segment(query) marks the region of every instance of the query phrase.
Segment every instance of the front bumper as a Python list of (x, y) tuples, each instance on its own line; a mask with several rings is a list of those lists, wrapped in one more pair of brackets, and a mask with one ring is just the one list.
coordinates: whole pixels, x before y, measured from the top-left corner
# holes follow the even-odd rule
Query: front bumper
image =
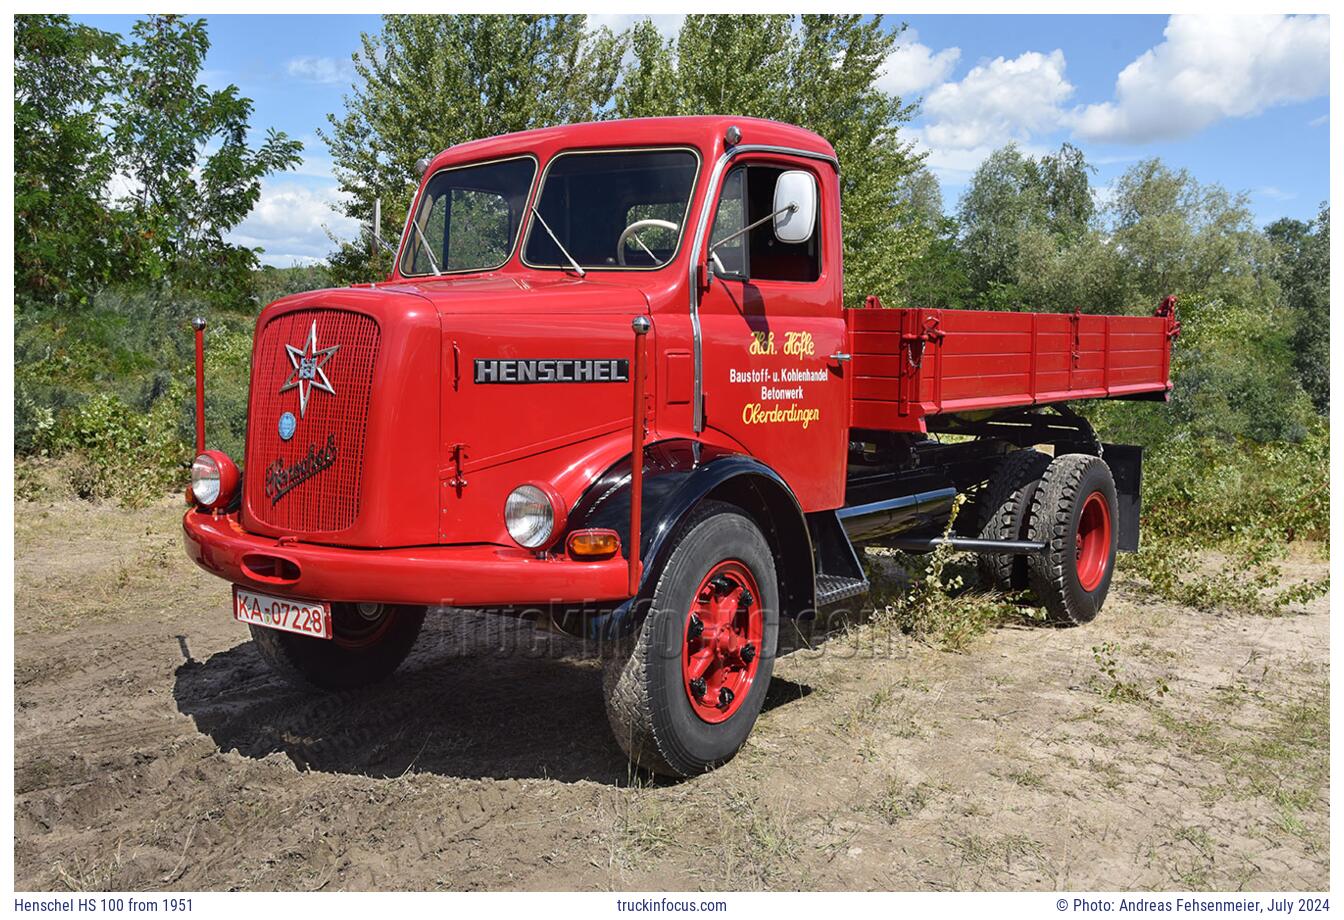
[(184, 542), (188, 556), (206, 571), (230, 582), (293, 597), (336, 602), (366, 602), (479, 607), (534, 605), (583, 605), (627, 599), (628, 570), (626, 560), (619, 556), (606, 561), (576, 562), (565, 557), (540, 558), (526, 550), (490, 545), (429, 546), (388, 549), (356, 549), (280, 540), (248, 533), (239, 526), (237, 515), (217, 515), (192, 509), (183, 518)]

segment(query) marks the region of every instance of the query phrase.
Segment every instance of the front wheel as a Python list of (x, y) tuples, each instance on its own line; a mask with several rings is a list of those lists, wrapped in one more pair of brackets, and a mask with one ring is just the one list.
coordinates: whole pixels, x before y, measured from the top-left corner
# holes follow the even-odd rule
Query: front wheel
[(330, 690), (351, 689), (375, 683), (389, 677), (410, 652), (423, 623), (427, 608), (420, 606), (332, 603), (332, 639), (313, 638), (250, 624), (251, 634), (263, 657), (274, 670), (292, 683)]
[(652, 605), (636, 639), (608, 659), (604, 672), (604, 692), (609, 720), (618, 742), (634, 764), (656, 773), (682, 777), (705, 772), (731, 759), (745, 742), (760, 711), (771, 677), (777, 644), (779, 600), (773, 553), (757, 525), (738, 508), (721, 502), (706, 502), (693, 513), (655, 587)]
[(1118, 547), (1118, 508), (1116, 488), (1108, 465), (1099, 457), (1080, 454), (1064, 454), (1050, 463), (1034, 496), (1030, 524), (1031, 540), (1046, 543), (1045, 553), (1029, 557), (1028, 568), (1032, 588), (1053, 619), (1074, 624), (1088, 623), (1096, 617), (1108, 593)]

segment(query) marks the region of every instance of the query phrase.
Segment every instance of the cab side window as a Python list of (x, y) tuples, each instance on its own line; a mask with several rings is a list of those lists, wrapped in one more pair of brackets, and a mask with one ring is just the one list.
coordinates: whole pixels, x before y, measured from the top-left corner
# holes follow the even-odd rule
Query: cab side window
[[(816, 230), (808, 241), (796, 244), (782, 243), (775, 236), (772, 221), (767, 220), (762, 225), (726, 242), (714, 250), (720, 264), (713, 267), (721, 276), (742, 280), (810, 282), (820, 277), (820, 221), (816, 222)], [(711, 244), (724, 240), (753, 223), (770, 215), (773, 210), (775, 182), (785, 168), (753, 164), (735, 167), (726, 175), (717, 206), (710, 239)]]

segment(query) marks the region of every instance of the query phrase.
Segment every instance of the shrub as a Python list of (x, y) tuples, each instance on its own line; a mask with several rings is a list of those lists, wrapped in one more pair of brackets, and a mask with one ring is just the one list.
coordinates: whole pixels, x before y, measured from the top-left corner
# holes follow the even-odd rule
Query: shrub
[(74, 451), (83, 459), (77, 493), (92, 498), (116, 498), (135, 505), (148, 499), (149, 492), (183, 484), (194, 441), (194, 336), (189, 322), (194, 315), (206, 315), (210, 321), (206, 337), (208, 442), (242, 461), (252, 321), (248, 316), (210, 310), (201, 301), (164, 292), (108, 289), (94, 296), (90, 304), (78, 312), (29, 303), (19, 303), (15, 321), (15, 453), (55, 457)]
[(52, 439), (51, 448), (55, 454), (76, 454), (83, 462), (70, 467), (69, 484), (73, 492), (81, 498), (99, 500), (114, 498), (130, 506), (146, 504), (185, 481), (184, 469), (191, 456), (190, 446), (180, 440), (170, 419), (176, 403), (183, 396), (179, 383), (147, 413), (136, 412), (111, 393), (96, 395), (69, 414)]
[[(964, 576), (955, 570), (954, 558), (960, 554), (948, 547), (943, 546), (922, 557), (908, 556), (915, 563), (907, 569), (912, 573), (922, 569), (922, 575), (913, 579), (909, 587), (875, 613), (874, 620), (879, 627), (891, 627), (949, 651), (962, 651), (975, 638), (994, 626), (1023, 618), (1024, 611), (1009, 601), (984, 594), (963, 592)], [(951, 532), (957, 516), (965, 501), (965, 495), (957, 495), (944, 536)]]
[(1260, 443), (1177, 436), (1151, 450), (1146, 458), (1143, 494), (1143, 549), (1135, 556), (1121, 559), (1125, 566), (1140, 576), (1157, 596), (1201, 609), (1222, 608), (1262, 614), (1278, 613), (1326, 593), (1328, 578), (1283, 586), (1279, 563), (1291, 542), (1304, 539), (1326, 541), (1329, 523), (1329, 431), (1323, 419), (1312, 425), (1301, 442)]
[(1179, 438), (1295, 442), (1302, 441), (1319, 418), (1294, 371), (1290, 321), (1281, 311), (1196, 295), (1181, 297), (1178, 308), (1183, 332), (1173, 347), (1171, 372), (1174, 388), (1169, 404), (1103, 402), (1088, 407), (1086, 414), (1109, 439), (1154, 446)]

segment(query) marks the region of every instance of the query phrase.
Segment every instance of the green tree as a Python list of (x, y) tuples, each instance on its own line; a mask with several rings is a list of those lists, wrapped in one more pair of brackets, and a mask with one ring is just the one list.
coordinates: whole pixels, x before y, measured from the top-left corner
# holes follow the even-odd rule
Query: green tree
[(955, 219), (946, 218), (941, 222), (937, 234), (908, 266), (901, 303), (905, 305), (936, 309), (957, 309), (972, 306), (972, 295), (966, 258), (957, 243)]
[(1110, 209), (1112, 241), (1122, 261), (1122, 285), (1130, 299), (1154, 303), (1166, 294), (1196, 292), (1209, 298), (1220, 297), (1239, 304), (1272, 303), (1274, 292), (1263, 287), (1273, 281), (1256, 269), (1268, 259), (1267, 241), (1256, 227), (1246, 194), (1233, 195), (1217, 184), (1201, 184), (1186, 170), (1172, 170), (1156, 158), (1136, 163), (1116, 181)]
[[(1079, 149), (1065, 143), (1056, 154), (1033, 159), (1011, 144), (994, 152), (980, 165), (959, 203), (958, 215), (961, 226), (961, 244), (967, 259), (972, 287), (984, 306), (1047, 305), (1028, 302), (1041, 286), (1034, 284), (1042, 255), (1059, 253), (1080, 243), (1092, 232), (1095, 209), (1088, 176), (1092, 171)], [(1022, 265), (1024, 249), (1029, 252), (1031, 265)]]
[(1292, 351), (1299, 378), (1317, 410), (1324, 413), (1329, 409), (1330, 390), (1329, 377), (1330, 347), (1329, 206), (1323, 202), (1314, 221), (1306, 222), (1284, 218), (1266, 227), (1266, 234), (1273, 248), (1274, 255), (1270, 271), (1280, 285), (1283, 303), (1293, 317)]
[(1018, 238), (1013, 289), (1019, 296), (1021, 304), (1031, 309), (1092, 312), (1121, 312), (1130, 308), (1140, 308), (1151, 311), (1153, 304), (1143, 299), (1127, 298), (1121, 280), (1121, 263), (1119, 255), (1101, 228), (1090, 228), (1075, 238), (1062, 237), (1042, 227), (1029, 227)]
[(1310, 432), (1314, 415), (1310, 399), (1299, 384), (1293, 362), (1291, 327), (1268, 320), (1261, 307), (1195, 293), (1181, 298), (1182, 335), (1173, 348), (1171, 373), (1174, 389), (1170, 403), (1145, 405), (1103, 404), (1093, 420), (1111, 436), (1155, 447), (1176, 440), (1207, 438), (1227, 444), (1243, 440), (1261, 443), (1301, 441)]
[(888, 31), (881, 18), (855, 15), (694, 15), (687, 18), (675, 40), (663, 41), (647, 20), (633, 29), (631, 62), (626, 66), (614, 103), (619, 117), (704, 114), (738, 114), (790, 122), (814, 131), (832, 142), (841, 163), (841, 186), (844, 211), (845, 301), (854, 306), (868, 294), (878, 294), (893, 304), (901, 302), (908, 267), (928, 245), (933, 234), (913, 213), (915, 205), (901, 190), (922, 159), (900, 135), (900, 129), (913, 115), (914, 107), (879, 89), (876, 82), (905, 27)]
[(905, 203), (912, 218), (931, 228), (937, 228), (942, 225), (946, 217), (944, 210), (941, 187), (936, 177), (930, 169), (922, 166), (909, 174), (900, 185), (898, 191), (898, 198)]
[[(330, 128), (319, 133), (331, 149), (337, 179), (346, 197), (343, 212), (367, 225), (372, 223), (375, 199), (382, 197), (384, 213), (399, 225), (418, 183), (415, 161), (464, 141), (554, 124), (593, 120), (602, 116), (609, 106), (629, 37), (604, 28), (589, 32), (584, 15), (384, 15), (381, 33), (361, 35), (361, 51), (352, 57), (359, 82), (345, 98), (343, 114), (329, 116)], [(341, 277), (366, 281), (389, 264), (371, 260), (369, 239), (345, 246), (334, 258)]]
[(921, 167), (908, 176), (900, 187), (899, 195), (907, 204), (911, 217), (930, 233), (929, 244), (908, 264), (900, 303), (913, 306), (943, 309), (954, 309), (966, 306), (972, 300), (966, 260), (957, 242), (958, 226), (956, 219), (945, 216), (941, 188), (936, 177), (927, 167)]
[(140, 239), (138, 274), (236, 297), (246, 289), (257, 262), (255, 251), (225, 242), (224, 235), (245, 218), (259, 199), (261, 178), (299, 164), (302, 145), (271, 129), (255, 149), (248, 142), (252, 104), (234, 85), (213, 92), (197, 81), (210, 45), (205, 20), (188, 20), (173, 16), (152, 16), (136, 23), (127, 49), (120, 96), (113, 106), (113, 142), (119, 165), (133, 187), (120, 203), (128, 208)]
[(115, 84), (122, 48), (118, 36), (72, 22), (64, 15), (18, 15), (14, 17), (15, 79), (15, 285), (17, 292), (37, 299), (84, 301), (93, 290), (109, 281), (117, 271), (115, 253), (121, 229), (103, 194), (115, 164), (101, 125), (108, 114), (107, 100)]

